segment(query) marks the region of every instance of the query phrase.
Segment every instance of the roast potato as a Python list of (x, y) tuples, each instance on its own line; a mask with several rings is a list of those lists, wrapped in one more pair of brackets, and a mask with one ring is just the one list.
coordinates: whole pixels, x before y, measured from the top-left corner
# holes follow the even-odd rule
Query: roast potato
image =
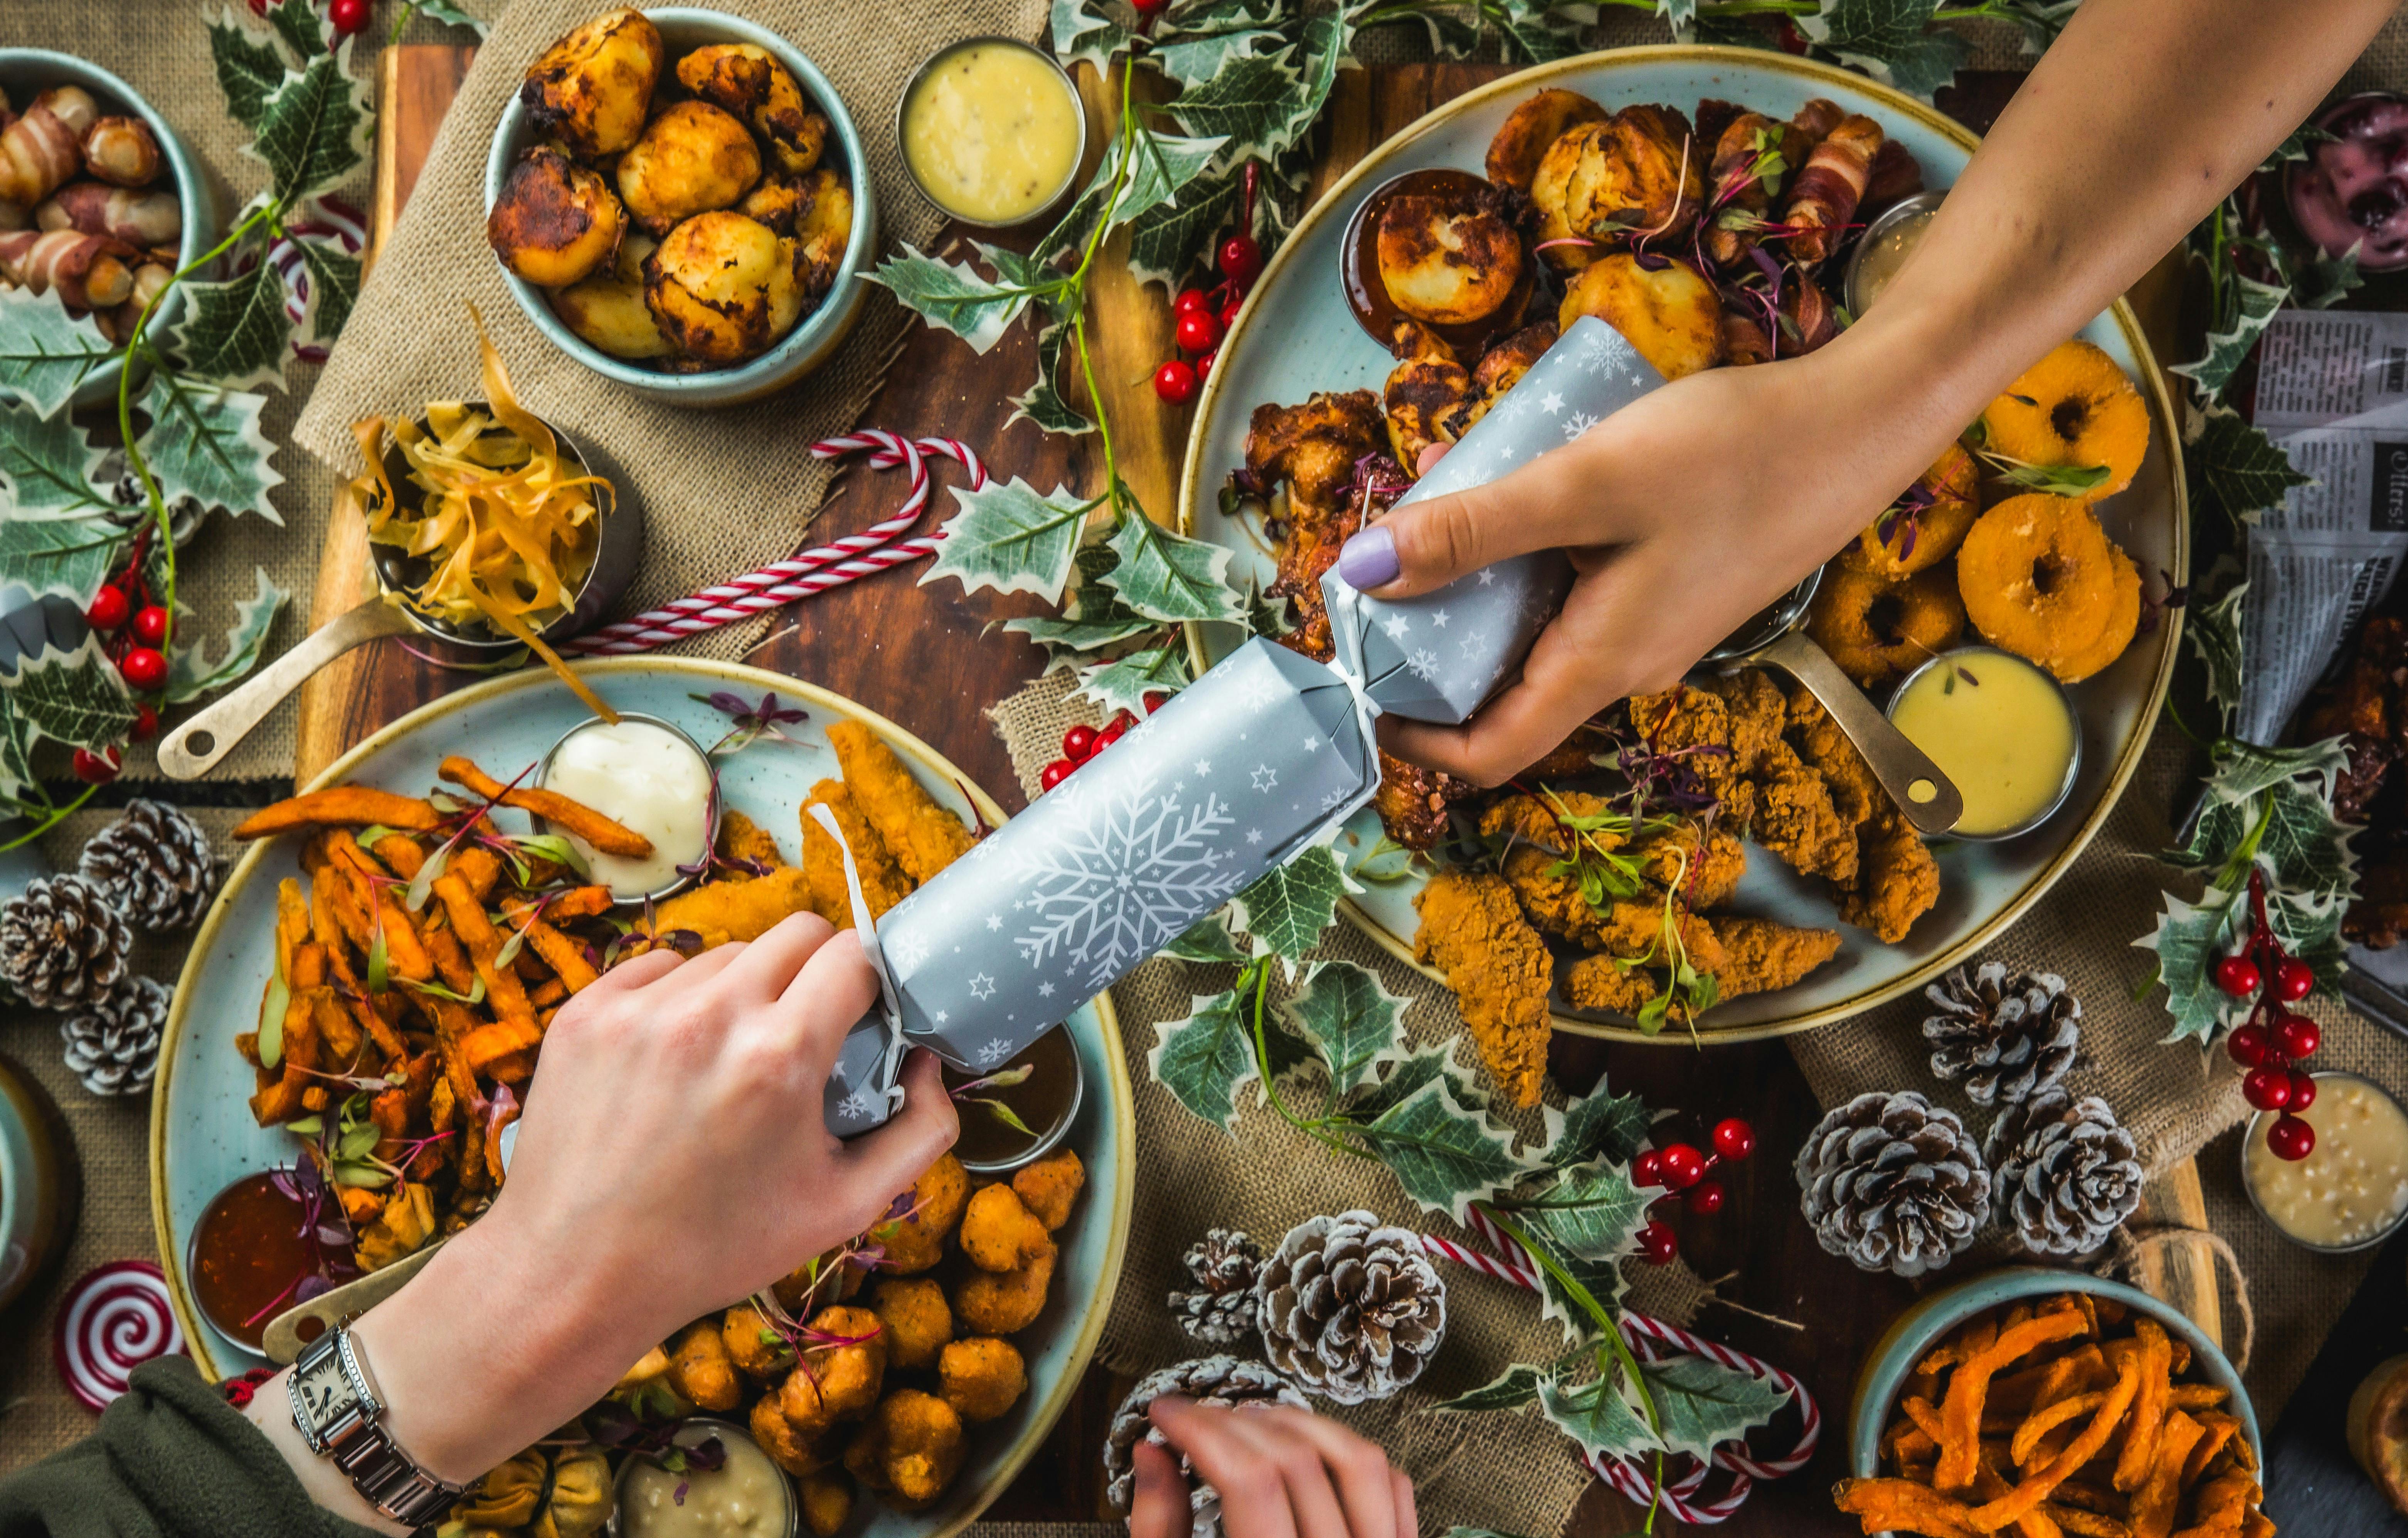
[(521, 95), (530, 120), (539, 133), (566, 143), (580, 158), (591, 160), (624, 150), (638, 139), (665, 56), (663, 40), (655, 25), (638, 10), (624, 7), (603, 13), (571, 31), (549, 48), (528, 70)]
[(1565, 330), (1584, 315), (1596, 315), (1623, 335), (1647, 362), (1669, 380), (1713, 366), (1721, 358), (1723, 308), (1715, 287), (1684, 261), (1660, 256), (1615, 252), (1598, 259), (1568, 282), (1557, 322)]
[(854, 213), (851, 191), (841, 176), (831, 167), (822, 166), (796, 183), (805, 202), (795, 215), (794, 231), (797, 277), (807, 298), (814, 301), (832, 288), (849, 245)]
[(1570, 130), (1609, 118), (1602, 106), (1577, 93), (1556, 89), (1541, 90), (1514, 108), (1493, 138), (1485, 158), (1485, 177), (1491, 182), (1524, 192), (1529, 192), (1540, 165), (1548, 150)]
[(737, 206), (737, 211), (764, 224), (781, 235), (792, 235), (796, 218), (806, 207), (806, 194), (802, 181), (766, 178)]
[(1438, 324), (1466, 324), (1494, 314), (1508, 301), (1522, 278), (1526, 258), (1519, 236), (1492, 188), (1462, 195), (1404, 193), (1392, 198), (1381, 212), (1376, 239), (1379, 271), (1389, 296), (1400, 311), (1416, 320)]
[(619, 248), (626, 224), (624, 207), (599, 175), (575, 164), (557, 147), (543, 144), (526, 151), (510, 168), (487, 220), (488, 242), (506, 266), (522, 278), (545, 288), (572, 285), (608, 265)]
[(767, 145), (780, 171), (789, 177), (806, 174), (818, 164), (830, 127), (828, 120), (811, 109), (791, 72), (767, 51), (749, 43), (705, 46), (681, 59), (676, 71), (679, 81), (694, 94), (749, 122)]
[(618, 163), (617, 177), (620, 193), (631, 217), (658, 235), (696, 214), (733, 207), (761, 178), (761, 157), (750, 132), (735, 117), (706, 102), (689, 101), (676, 104), (657, 116)]
[(1472, 377), (1443, 341), (1414, 321), (1399, 320), (1392, 347), (1401, 359), (1386, 379), (1383, 401), (1389, 441), (1398, 463), (1412, 474), (1417, 470), (1421, 454), (1434, 444), (1454, 444), (1473, 420), (1478, 399)]
[(676, 349), (663, 334), (645, 299), (644, 263), (659, 243), (641, 232), (630, 232), (622, 243), (611, 266), (551, 296), (554, 313), (580, 338), (613, 357), (635, 360), (666, 357)]
[(1472, 371), (1473, 382), (1481, 397), (1480, 414), (1484, 415), (1504, 393), (1514, 386), (1536, 362), (1557, 340), (1560, 334), (1556, 321), (1545, 319), (1519, 330), (1489, 348)]
[(729, 366), (759, 354), (791, 328), (801, 312), (802, 293), (796, 279), (794, 245), (757, 221), (728, 210), (700, 212), (675, 227), (643, 263), (645, 299), (662, 332), (686, 358), (710, 366)]
[(1634, 104), (1602, 122), (1587, 124), (1550, 147), (1534, 178), (1530, 193), (1541, 213), (1542, 240), (1577, 236), (1609, 247), (1627, 244), (1635, 235), (1668, 242), (1684, 234), (1702, 205), (1705, 151), (1695, 145), (1686, 121), (1676, 109)]

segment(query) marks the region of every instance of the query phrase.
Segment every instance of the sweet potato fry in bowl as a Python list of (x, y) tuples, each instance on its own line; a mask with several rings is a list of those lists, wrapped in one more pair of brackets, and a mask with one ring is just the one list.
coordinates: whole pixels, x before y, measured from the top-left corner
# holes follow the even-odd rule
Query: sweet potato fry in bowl
[(445, 758), (437, 769), (439, 776), (492, 802), (529, 812), (572, 833), (603, 853), (630, 858), (644, 858), (652, 852), (652, 841), (600, 813), (556, 792), (535, 788), (507, 787), (491, 777), (466, 758), (455, 755)]
[(262, 809), (235, 828), (233, 837), (247, 841), (306, 829), (381, 826), (410, 832), (429, 832), (440, 827), (444, 818), (426, 801), (363, 786), (343, 786), (302, 793)]

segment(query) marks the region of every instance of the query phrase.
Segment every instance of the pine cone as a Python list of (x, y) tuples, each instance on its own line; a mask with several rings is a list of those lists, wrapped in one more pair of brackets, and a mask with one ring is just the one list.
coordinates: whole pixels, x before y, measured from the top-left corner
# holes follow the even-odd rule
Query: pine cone
[(134, 925), (146, 931), (179, 930), (195, 923), (206, 909), (216, 886), (217, 863), (206, 833), (189, 816), (172, 805), (146, 800), (132, 801), (122, 818), (90, 840), (82, 850), (78, 872)]
[(1867, 1270), (1885, 1269), (1908, 1277), (1942, 1266), (1970, 1245), (1988, 1216), (1991, 1176), (1979, 1149), (1956, 1116), (1913, 1092), (1868, 1092), (1828, 1113), (1801, 1146), (1794, 1163), (1804, 1212), (1824, 1248)]
[(87, 1091), (101, 1096), (139, 1094), (150, 1087), (154, 1075), (161, 1036), (172, 993), (167, 987), (147, 976), (129, 975), (121, 977), (106, 997), (69, 1016), (60, 1023), (66, 1066), (79, 1076)]
[(1377, 1214), (1357, 1210), (1309, 1219), (1291, 1230), (1263, 1266), (1254, 1287), (1260, 1305), (1257, 1320), (1267, 1354), (1274, 1366), (1312, 1392), (1349, 1405), (1391, 1397), (1418, 1377), (1445, 1337), (1445, 1285), (1410, 1230), (1382, 1226)]
[(2045, 1255), (2073, 1256), (2097, 1248), (2138, 1208), (2144, 1177), (2130, 1133), (2119, 1126), (2109, 1104), (2095, 1096), (2073, 1101), (2062, 1087), (2053, 1087), (2001, 1113), (1989, 1132), (1985, 1152), (1992, 1167), (1996, 1220), (2015, 1230), (2028, 1248)]
[(1970, 975), (1962, 966), (1926, 989), (1926, 996), (1940, 1011), (1924, 1020), (1923, 1032), (1932, 1047), (1931, 1070), (1942, 1080), (1963, 1078), (1965, 1091), (1977, 1104), (2013, 1105), (2059, 1081), (2074, 1061), (2082, 1008), (2060, 976), (2045, 973), (2024, 974), (2009, 980), (2003, 964), (1985, 961)]
[(22, 894), (0, 906), (0, 974), (28, 1004), (43, 1008), (68, 1009), (103, 999), (124, 973), (133, 937), (127, 923), (94, 887), (74, 874), (32, 880)]
[[(1115, 1510), (1126, 1515), (1131, 1506), (1134, 1488), (1134, 1446), (1140, 1439), (1167, 1445), (1146, 1416), (1153, 1400), (1167, 1394), (1178, 1394), (1227, 1409), (1280, 1403), (1309, 1410), (1309, 1403), (1296, 1388), (1265, 1364), (1223, 1354), (1191, 1360), (1158, 1371), (1142, 1379), (1123, 1402), (1111, 1423), (1103, 1456), (1108, 1478), (1107, 1496)], [(1189, 1478), (1193, 1538), (1209, 1538), (1220, 1529), (1220, 1498), (1211, 1485), (1193, 1477), (1193, 1467), (1180, 1455), (1180, 1472)]]
[(1187, 1251), (1182, 1260), (1198, 1290), (1172, 1290), (1168, 1302), (1177, 1322), (1191, 1337), (1207, 1346), (1226, 1346), (1253, 1340), (1257, 1306), (1253, 1288), (1263, 1260), (1261, 1246), (1243, 1232), (1215, 1228)]

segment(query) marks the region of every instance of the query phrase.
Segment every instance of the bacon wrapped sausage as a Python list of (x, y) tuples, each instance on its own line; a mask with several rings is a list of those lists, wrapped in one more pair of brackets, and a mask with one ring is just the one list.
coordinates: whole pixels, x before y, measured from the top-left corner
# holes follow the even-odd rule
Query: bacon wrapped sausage
[(1790, 257), (1802, 267), (1819, 264), (1832, 254), (1854, 218), (1870, 180), (1871, 163), (1885, 138), (1879, 124), (1861, 114), (1847, 117), (1813, 146), (1791, 190), (1783, 222), (1790, 232), (1784, 239)]
[(80, 141), (99, 115), (93, 98), (80, 89), (67, 85), (44, 92), (30, 104), (23, 114), (0, 133), (0, 200), (30, 208), (45, 200), (81, 165)]
[(123, 303), (134, 292), (134, 271), (139, 253), (122, 242), (69, 230), (41, 232), (21, 231), (0, 235), (0, 268), (9, 278), (37, 293), (55, 289), (67, 306), (80, 309), (105, 309)]
[(122, 188), (143, 187), (158, 176), (163, 162), (160, 148), (149, 126), (138, 119), (123, 116), (108, 116), (96, 119), (81, 136), (81, 154), (85, 168), (94, 177)]
[(164, 191), (136, 191), (94, 181), (80, 181), (67, 184), (35, 210), (35, 221), (41, 230), (72, 230), (88, 235), (106, 235), (139, 248), (174, 247), (182, 235), (180, 202), (174, 192)]

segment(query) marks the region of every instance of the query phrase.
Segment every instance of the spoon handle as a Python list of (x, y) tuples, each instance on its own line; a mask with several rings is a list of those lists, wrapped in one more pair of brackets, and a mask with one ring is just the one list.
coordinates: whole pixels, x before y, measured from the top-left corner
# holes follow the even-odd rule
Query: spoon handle
[(160, 768), (170, 779), (194, 779), (212, 768), (270, 712), (312, 674), (341, 654), (374, 638), (409, 634), (417, 627), (399, 606), (379, 597), (363, 602), (315, 632), (237, 687), (165, 734), (156, 753)]
[(1872, 773), (1910, 823), (1926, 835), (1940, 836), (1952, 831), (1963, 814), (1962, 795), (1945, 774), (1889, 721), (1813, 639), (1794, 631), (1766, 648), (1755, 660), (1787, 671), (1816, 698), (1863, 756)]
[[(308, 1342), (327, 1328), (355, 1317), (390, 1296), (419, 1271), (444, 1242), (438, 1239), (399, 1260), (289, 1308), (270, 1320), (263, 1333), (262, 1353), (279, 1366), (292, 1364)], [(320, 1327), (304, 1337), (299, 1326), (313, 1319)]]

